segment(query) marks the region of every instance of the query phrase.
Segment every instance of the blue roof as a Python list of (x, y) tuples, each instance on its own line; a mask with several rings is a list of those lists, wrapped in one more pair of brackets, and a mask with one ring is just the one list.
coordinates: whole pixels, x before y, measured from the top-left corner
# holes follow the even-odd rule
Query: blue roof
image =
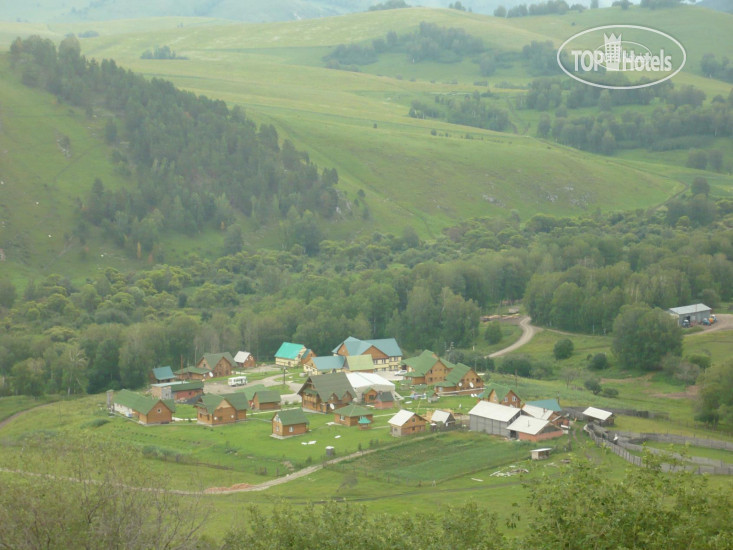
[(543, 400), (540, 400), (528, 402), (524, 404), (539, 407), (556, 412), (561, 412), (562, 410), (557, 399), (547, 399)]
[(323, 357), (315, 357), (311, 360), (313, 365), (318, 371), (322, 371), (329, 372), (333, 370), (339, 370), (343, 368), (345, 360), (345, 357), (341, 356), (325, 356)]
[(303, 350), (305, 346), (301, 344), (292, 343), (288, 342), (283, 342), (283, 343), (275, 354), (275, 358), (292, 359), (290, 360), (298, 359), (299, 354)]
[(353, 337), (349, 337), (341, 344), (331, 351), (337, 353), (341, 345), (345, 345), (349, 355), (363, 355), (372, 346), (378, 349), (386, 355), (390, 357), (402, 357), (402, 351), (394, 338), (381, 339), (361, 340)]
[(175, 379), (175, 376), (170, 366), (163, 366), (161, 367), (157, 367), (152, 369), (154, 378), (157, 380), (166, 380)]

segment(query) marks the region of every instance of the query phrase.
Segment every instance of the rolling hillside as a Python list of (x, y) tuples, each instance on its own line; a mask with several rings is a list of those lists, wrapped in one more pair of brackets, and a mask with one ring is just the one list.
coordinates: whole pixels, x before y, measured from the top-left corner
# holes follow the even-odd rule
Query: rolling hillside
[[(516, 52), (532, 41), (551, 41), (556, 45), (580, 29), (608, 22), (632, 22), (666, 28), (688, 48), (688, 63), (678, 82), (702, 87), (710, 97), (718, 93), (726, 97), (731, 85), (701, 76), (698, 62), (708, 51), (731, 52), (733, 43), (728, 31), (733, 17), (694, 7), (662, 11), (607, 9), (553, 16), (501, 19), (451, 10), (410, 9), (353, 14), (335, 18), (265, 24), (226, 23), (209, 19), (170, 18), (71, 24), (0, 24), (0, 45), (6, 48), (15, 36), (39, 33), (57, 41), (67, 34), (94, 30), (99, 36), (81, 39), (82, 53), (88, 57), (114, 59), (120, 65), (142, 74), (169, 79), (182, 88), (242, 107), (255, 121), (275, 124), (282, 139), (288, 137), (320, 166), (337, 168), (342, 197), (368, 205), (369, 215), (349, 217), (323, 226), (328, 238), (347, 238), (361, 232), (399, 232), (408, 224), (426, 238), (461, 220), (478, 216), (508, 216), (515, 209), (523, 221), (538, 212), (559, 215), (578, 215), (656, 206), (685, 188), (697, 172), (684, 167), (684, 155), (639, 153), (607, 157), (590, 154), (535, 138), (536, 113), (515, 108), (517, 90), (496, 86), (506, 80), (519, 87), (533, 78), (519, 66), (499, 70), (489, 78), (481, 77), (474, 62), (412, 64), (402, 55), (390, 54), (356, 72), (326, 69), (322, 58), (338, 43), (369, 42), (391, 30), (400, 33), (413, 31), (421, 21), (465, 29), (491, 47)], [(56, 263), (72, 269), (79, 250), (72, 238), (75, 223), (72, 211), (76, 198), (86, 194), (96, 176), (113, 186), (131, 184), (114, 171), (101, 136), (104, 113), (91, 120), (41, 92), (31, 91), (9, 76), (4, 63), (0, 93), (3, 161), (0, 170), (4, 225), (0, 229), (0, 248), (31, 270), (47, 271)], [(501, 133), (407, 116), (412, 100), (430, 100), (437, 94), (467, 94), (488, 89), (493, 92), (496, 104), (509, 111), (515, 132)], [(243, 218), (248, 245), (280, 246), (278, 227), (258, 227)], [(206, 234), (192, 240), (169, 240), (169, 259), (191, 250), (207, 255), (209, 239), (222, 239), (218, 234)], [(91, 235), (87, 257), (102, 265), (124, 262), (96, 235)], [(143, 51), (166, 44), (186, 60), (141, 60)], [(730, 176), (716, 175), (714, 188), (726, 195), (732, 184)], [(61, 151), (60, 137), (69, 136), (72, 148)]]

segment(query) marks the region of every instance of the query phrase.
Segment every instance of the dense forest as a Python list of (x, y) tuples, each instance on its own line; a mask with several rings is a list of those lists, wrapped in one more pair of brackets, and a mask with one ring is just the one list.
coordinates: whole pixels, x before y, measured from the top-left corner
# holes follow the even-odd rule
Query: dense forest
[[(267, 125), (256, 126), (240, 108), (229, 109), (224, 102), (178, 90), (169, 82), (154, 78), (149, 80), (117, 66), (113, 60), (88, 60), (81, 55), (78, 40), (72, 36), (65, 38), (57, 49), (50, 40), (32, 36), (24, 40), (18, 38), (11, 46), (11, 63), (26, 85), (46, 89), (65, 102), (108, 117), (105, 134), (118, 170), (136, 183), (134, 187), (110, 190), (98, 179), (79, 206), (80, 221), (77, 233), (84, 238), (85, 222), (103, 227), (114, 241), (132, 251), (146, 256), (152, 252), (162, 232), (171, 231), (193, 234), (207, 227), (228, 229), (239, 214), (260, 220), (282, 219), (303, 227), (298, 236), (317, 232), (315, 217), (330, 218), (336, 215), (339, 198), (336, 189), (338, 175), (335, 169), (320, 169), (286, 139), (281, 144), (274, 126)], [(307, 235), (301, 243), (309, 254), (314, 251)], [(238, 246), (235, 227), (231, 240), (235, 252)]]

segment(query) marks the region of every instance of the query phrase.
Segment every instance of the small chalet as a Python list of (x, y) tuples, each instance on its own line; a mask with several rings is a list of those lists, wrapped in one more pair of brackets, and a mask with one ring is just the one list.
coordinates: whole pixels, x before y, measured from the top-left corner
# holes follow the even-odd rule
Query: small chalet
[(160, 399), (143, 396), (131, 391), (123, 389), (113, 396), (112, 405), (113, 411), (126, 417), (134, 419), (143, 424), (163, 424), (172, 422), (172, 415), (175, 410), (175, 405), (173, 402)]
[(509, 425), (517, 419), (521, 414), (521, 410), (517, 408), (498, 404), (489, 401), (481, 400), (469, 412), (469, 427), (470, 431), (484, 432), (490, 434), (510, 437)]
[(272, 437), (282, 438), (299, 435), (306, 433), (308, 429), (309, 422), (303, 410), (301, 409), (285, 409), (277, 412), (272, 419)]
[(245, 389), (244, 393), (247, 397), (251, 410), (275, 410), (280, 409), (281, 403), (281, 395), (276, 391), (268, 389), (263, 385), (259, 384)]
[(559, 413), (549, 409), (529, 404), (525, 404), (522, 408), (522, 410), (525, 414), (535, 418), (548, 421), (556, 426), (569, 425), (568, 419)]
[(190, 380), (197, 380), (202, 381), (206, 379), (211, 377), (212, 372), (208, 369), (190, 366), (176, 371), (175, 374), (177, 379), (185, 381)]
[(360, 418), (366, 418), (371, 423), (373, 420), (373, 413), (364, 407), (352, 404), (334, 411), (334, 422), (347, 426), (358, 426)]
[(377, 409), (387, 409), (395, 407), (393, 392), (379, 392), (374, 401), (374, 407)]
[(589, 407), (582, 413), (585, 418), (587, 422), (593, 422), (602, 426), (609, 426), (614, 424), (615, 417), (612, 412), (599, 409), (593, 407)]
[(404, 360), (403, 364), (406, 368), (407, 372), (404, 377), (411, 379), (413, 385), (435, 384), (445, 380), (453, 365), (447, 361), (439, 358), (435, 353), (429, 350), (425, 350), (418, 356)]
[(348, 356), (367, 355), (371, 356), (373, 365), (376, 372), (380, 371), (397, 370), (402, 359), (402, 351), (394, 338), (365, 340), (361, 340), (353, 337), (349, 337), (338, 346), (332, 350), (333, 355)]
[(200, 359), (196, 366), (207, 370), (211, 372), (213, 377), (219, 377), (230, 376), (235, 365), (235, 362), (230, 353), (224, 352), (225, 353), (206, 354)]
[(403, 409), (393, 416), (388, 422), (390, 426), (390, 432), (392, 436), (399, 437), (424, 432), (426, 429), (427, 422), (425, 418), (413, 412)]
[(315, 357), (315, 353), (301, 344), (292, 343), (288, 342), (284, 342), (275, 354), (275, 364), (282, 367), (293, 367), (306, 364), (311, 358)]
[(516, 408), (521, 408), (522, 404), (521, 399), (511, 389), (506, 386), (495, 384), (490, 384), (485, 387), (483, 392), (478, 396), (480, 400), (484, 400), (490, 402)]
[(461, 363), (452, 366), (447, 374), (444, 381), (438, 382), (435, 386), (437, 394), (445, 393), (462, 394), (475, 394), (479, 392), (483, 389), (484, 385), (483, 379), (470, 367)]
[(356, 399), (356, 392), (349, 382), (345, 373), (334, 373), (315, 376), (309, 376), (301, 388), (297, 393), (301, 397), (303, 409), (324, 413), (330, 412), (336, 410), (349, 404)]
[(151, 396), (162, 399), (172, 399), (178, 403), (189, 403), (194, 402), (203, 394), (204, 382), (195, 380), (193, 381), (178, 381), (167, 383), (151, 385)]
[(240, 369), (245, 368), (250, 368), (256, 366), (256, 362), (254, 356), (250, 352), (244, 351), (239, 351), (234, 355), (234, 360), (236, 367)]
[(150, 374), (150, 378), (151, 384), (157, 384), (171, 382), (177, 379), (173, 372), (170, 366), (164, 366), (162, 367), (157, 367), (153, 368)]
[(342, 356), (324, 356), (322, 357), (312, 357), (304, 364), (304, 371), (309, 375), (314, 375), (327, 374), (340, 372), (344, 369), (345, 358)]
[(508, 427), (510, 437), (516, 438), (522, 441), (531, 441), (536, 442), (559, 437), (565, 434), (560, 428), (553, 425), (548, 420), (544, 420), (525, 415), (521, 415), (512, 422)]
[(450, 411), (442, 410), (434, 410), (428, 419), (433, 430), (446, 430), (455, 428), (457, 426), (455, 417), (453, 415)]
[(220, 396), (212, 394), (207, 394), (201, 397), (196, 404), (197, 412), (197, 423), (213, 426), (225, 424), (232, 424), (239, 421), (246, 420), (246, 412), (249, 408), (249, 404), (246, 396), (242, 393), (235, 393), (224, 396)]
[(550, 410), (557, 413), (562, 413), (562, 408), (559, 403), (557, 399), (544, 399), (546, 400), (529, 401), (525, 404)]

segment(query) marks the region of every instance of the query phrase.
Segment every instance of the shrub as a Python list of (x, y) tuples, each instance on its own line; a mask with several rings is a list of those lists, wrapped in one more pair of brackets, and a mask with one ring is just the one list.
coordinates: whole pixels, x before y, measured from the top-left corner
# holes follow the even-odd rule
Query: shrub
[(602, 391), (602, 396), (610, 398), (616, 398), (618, 395), (618, 390), (614, 388), (603, 388)]
[(555, 358), (559, 360), (565, 359), (569, 358), (572, 354), (574, 350), (574, 346), (573, 342), (569, 339), (565, 338), (557, 341), (553, 349), (553, 353)]
[(605, 353), (599, 353), (594, 355), (590, 361), (588, 367), (593, 370), (602, 370), (607, 368), (610, 366), (607, 357)]
[(595, 395), (598, 395), (602, 391), (602, 387), (598, 378), (589, 378), (584, 382), (584, 386)]
[(485, 334), (485, 340), (491, 345), (499, 343), (503, 337), (500, 324), (495, 321), (488, 324)]

